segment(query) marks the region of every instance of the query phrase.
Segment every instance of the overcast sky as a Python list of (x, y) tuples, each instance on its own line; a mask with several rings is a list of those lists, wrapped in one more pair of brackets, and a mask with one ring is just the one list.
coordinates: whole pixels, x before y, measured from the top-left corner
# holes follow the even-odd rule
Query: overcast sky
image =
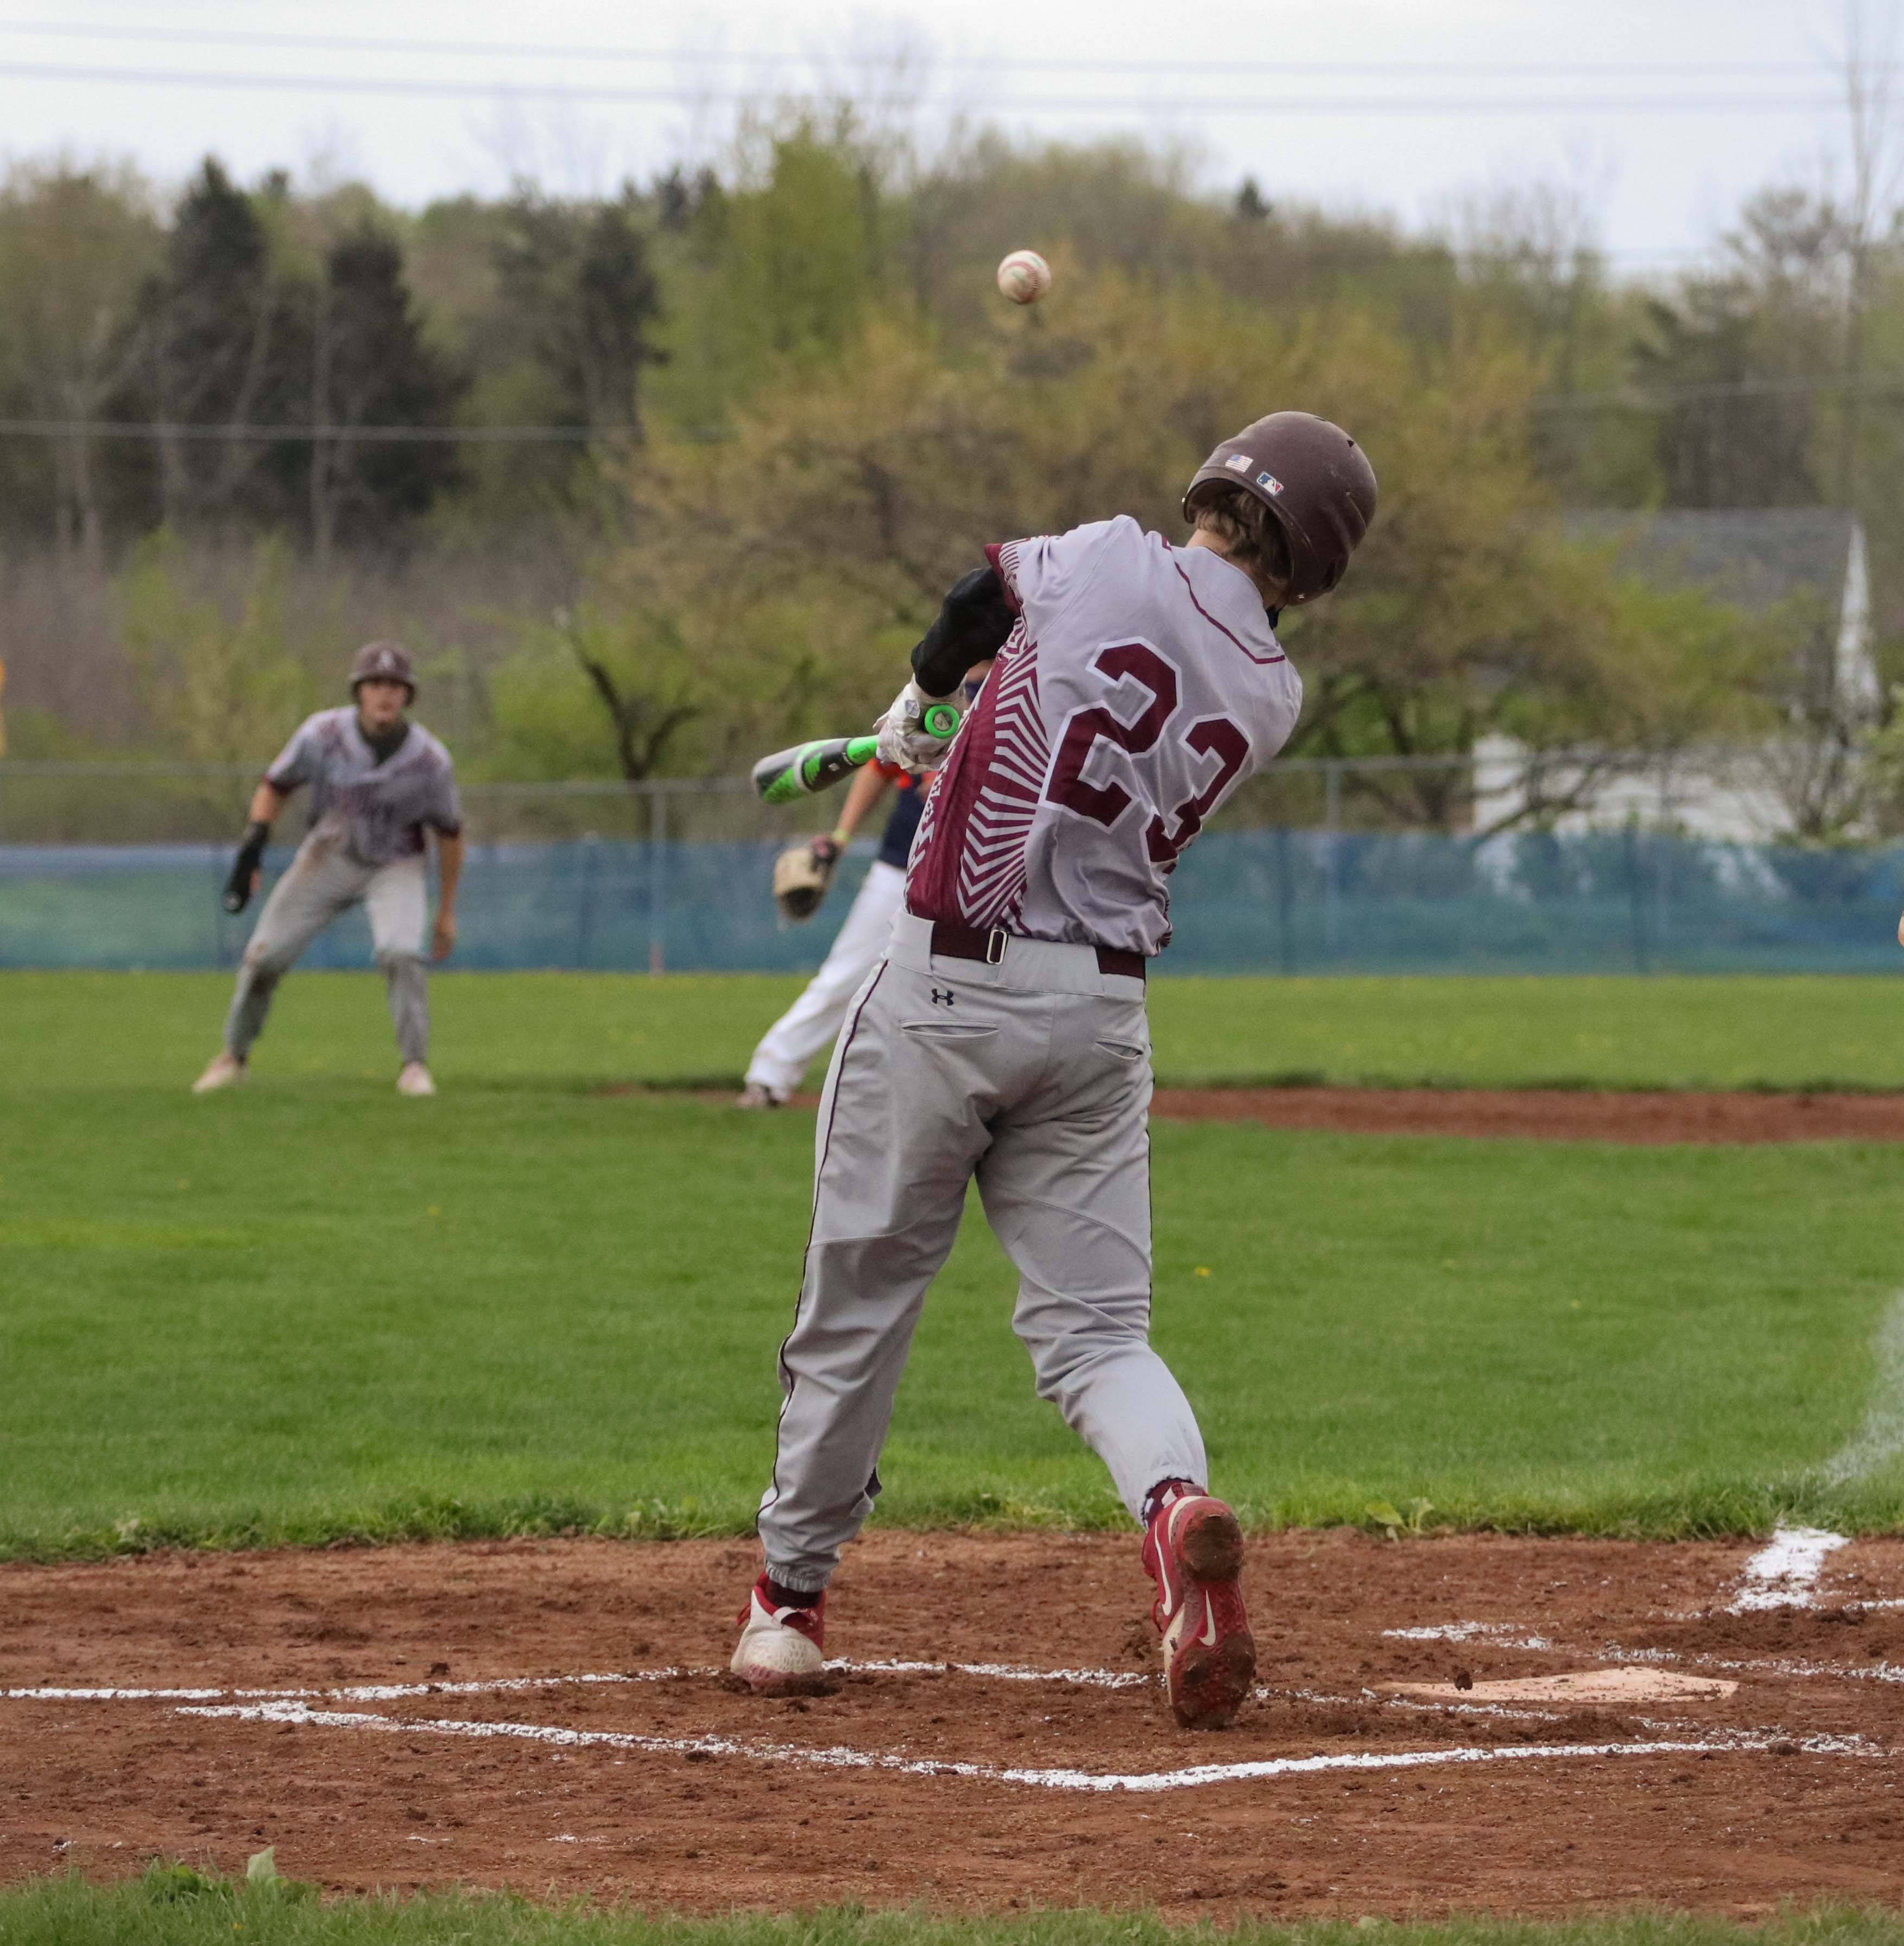
[[(1213, 185), (1254, 175), (1268, 194), (1393, 212), (1411, 224), (1433, 221), (1465, 192), (1545, 178), (1586, 193), (1622, 268), (1663, 267), (1702, 251), (1752, 188), (1772, 178), (1817, 181), (1844, 141), (1838, 69), (1847, 26), (1829, 0), (1313, 0), (1160, 8), (1154, 0), (897, 0), (858, 9), (799, 0), (725, 0), (658, 8), (596, 0), (0, 0), (0, 123), (10, 153), (129, 155), (161, 180), (175, 182), (212, 150), (249, 180), (274, 165), (364, 175), (385, 196), (410, 205), (466, 188), (493, 193), (524, 169), (557, 189), (586, 191), (719, 150), (740, 98), (855, 76), (859, 62), (906, 48), (922, 57), (926, 128), (957, 112), (1018, 131), (1075, 137), (1127, 131), (1190, 146)], [(1867, 39), (1882, 42), (1895, 5), (1865, 0)]]

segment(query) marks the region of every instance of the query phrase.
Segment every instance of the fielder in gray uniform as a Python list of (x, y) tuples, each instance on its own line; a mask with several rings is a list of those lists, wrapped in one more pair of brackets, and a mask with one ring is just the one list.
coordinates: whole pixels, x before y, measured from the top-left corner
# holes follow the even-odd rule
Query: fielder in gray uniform
[[(270, 826), (294, 790), (310, 785), (311, 826), (289, 869), (273, 889), (243, 954), (222, 1048), (193, 1086), (206, 1093), (241, 1080), (278, 984), (325, 925), (360, 902), (368, 910), (377, 963), (385, 975), (401, 1063), (397, 1086), (406, 1096), (436, 1092), (427, 1062), (429, 1027), (425, 956), (426, 929), (432, 958), (447, 958), (456, 939), (456, 900), (464, 851), (459, 801), (450, 755), (439, 741), (404, 715), (416, 691), (408, 653), (396, 643), (375, 642), (360, 650), (351, 667), (352, 706), (320, 712), (304, 721), (259, 783), (224, 899), (227, 910), (240, 911), (256, 890)], [(434, 928), (428, 927), (425, 831), (436, 833), (440, 895)]]
[[(784, 1398), (774, 1475), (757, 1518), (766, 1563), (743, 1614), (733, 1670), (762, 1692), (812, 1685), (824, 1670), (824, 1592), (845, 1546), (871, 1512), (895, 1392), (927, 1289), (950, 1250), (975, 1175), (988, 1221), (1021, 1274), (1013, 1326), (1031, 1356), (1037, 1388), (1102, 1459), (1143, 1536), (1171, 1705), (1185, 1728), (1226, 1725), (1250, 1690), (1255, 1654), (1240, 1587), (1242, 1531), (1232, 1510), (1207, 1493), (1205, 1452), (1190, 1404), (1148, 1342), (1151, 1264), (1147, 1121), (1151, 1083), (1145, 1002), (1146, 962), (1169, 943), (1169, 875), (1207, 817), (1284, 743), (1298, 718), (1302, 686), (1273, 633), (1278, 612), (1333, 588), (1374, 515), (1376, 478), (1347, 434), (1309, 414), (1279, 412), (1220, 445), (1192, 478), (1183, 506), (1195, 531), (1181, 548), (1122, 517), (987, 549), (988, 564), (960, 581), (912, 657), (914, 676), (880, 723), (880, 758), (914, 769), (943, 764), (926, 805), (889, 952), (858, 993), (833, 1059), (818, 1117), (814, 1215), (796, 1320), (780, 1354)], [(1000, 659), (949, 749), (922, 729), (929, 703), (954, 694), (969, 666), (996, 652)]]

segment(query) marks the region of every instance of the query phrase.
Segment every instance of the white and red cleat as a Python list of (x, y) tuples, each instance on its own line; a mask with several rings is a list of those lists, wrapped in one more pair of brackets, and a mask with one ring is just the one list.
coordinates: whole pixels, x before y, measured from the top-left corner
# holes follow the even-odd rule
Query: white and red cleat
[(1158, 1588), (1152, 1616), (1162, 1637), (1167, 1691), (1179, 1725), (1187, 1729), (1227, 1728), (1252, 1690), (1256, 1658), (1240, 1586), (1243, 1549), (1241, 1525), (1228, 1506), (1209, 1495), (1190, 1493), (1173, 1500), (1154, 1515), (1142, 1546), (1143, 1563)]
[(756, 1693), (770, 1695), (796, 1694), (813, 1691), (824, 1683), (824, 1595), (812, 1607), (772, 1606), (767, 1575), (762, 1574), (751, 1591), (747, 1605), (737, 1618), (743, 1630), (730, 1664), (733, 1673), (746, 1681)]

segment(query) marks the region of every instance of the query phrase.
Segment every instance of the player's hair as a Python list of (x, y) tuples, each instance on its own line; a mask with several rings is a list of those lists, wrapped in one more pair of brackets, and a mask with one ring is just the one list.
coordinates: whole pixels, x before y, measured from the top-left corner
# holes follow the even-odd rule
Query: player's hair
[(1195, 529), (1210, 533), (1221, 542), (1225, 553), (1240, 566), (1263, 578), (1286, 586), (1291, 578), (1292, 566), (1289, 542), (1281, 524), (1262, 500), (1243, 489), (1210, 482), (1197, 490), (1192, 510)]

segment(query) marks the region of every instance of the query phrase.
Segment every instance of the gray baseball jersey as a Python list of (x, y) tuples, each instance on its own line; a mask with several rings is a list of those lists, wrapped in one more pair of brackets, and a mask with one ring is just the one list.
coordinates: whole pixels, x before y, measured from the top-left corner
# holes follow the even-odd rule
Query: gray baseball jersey
[(1302, 684), (1275, 639), (1254, 583), (1208, 548), (1180, 549), (1121, 517), (987, 550), (1019, 617), (929, 798), (909, 867), (907, 907), (913, 914), (1050, 941), (1099, 945), (1154, 956), (1170, 940), (1168, 879), (1179, 856), (1226, 798), (1286, 742), (1301, 709)]
[(361, 734), (354, 706), (316, 713), (301, 724), (264, 775), (273, 788), (287, 793), (303, 783), (311, 786), (311, 828), (338, 839), (350, 856), (362, 864), (375, 866), (423, 852), (425, 825), (448, 836), (461, 829), (460, 808), (451, 760), (444, 746), (420, 725), (412, 724), (402, 745), (380, 764)]
[[(1143, 981), (1102, 965), (1099, 948), (1153, 955), (1168, 941), (1168, 874), (1224, 796), (1282, 746), (1298, 716), (1302, 692), (1247, 576), (1207, 549), (1177, 550), (1122, 518), (990, 551), (1018, 618), (928, 798), (889, 954), (861, 989), (835, 1054), (818, 1120), (814, 1214), (796, 1324), (780, 1353), (784, 1400), (774, 1475), (758, 1518), (770, 1574), (788, 1589), (822, 1589), (879, 1490), (876, 1467), (920, 1305), (952, 1246), (975, 1175), (991, 1222), (1021, 1276), (1014, 1327), (1031, 1353), (1039, 1389), (1103, 1460), (1133, 1518), (1160, 1481), (1207, 1479), (1207, 1459), (1191, 1404), (1148, 1340), (1151, 1274), (1147, 1114), (1152, 1089)], [(940, 919), (1008, 934), (982, 961), (936, 937)]]

